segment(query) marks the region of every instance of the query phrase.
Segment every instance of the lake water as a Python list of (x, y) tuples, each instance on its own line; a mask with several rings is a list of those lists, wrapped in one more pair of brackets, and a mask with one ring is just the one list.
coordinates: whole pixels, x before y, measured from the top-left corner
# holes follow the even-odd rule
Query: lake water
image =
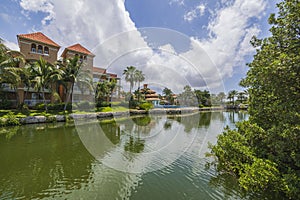
[(233, 128), (235, 122), (247, 119), (248, 115), (244, 112), (204, 112), (199, 114), (170, 116), (166, 115), (138, 116), (85, 122), (44, 124), (30, 125), (0, 129), (0, 199), (133, 199), (143, 200), (154, 199), (242, 199), (234, 180), (224, 177), (218, 177), (213, 168), (205, 169), (205, 163), (210, 160), (205, 157), (208, 142), (215, 143), (217, 135), (221, 133), (224, 127), (228, 125)]

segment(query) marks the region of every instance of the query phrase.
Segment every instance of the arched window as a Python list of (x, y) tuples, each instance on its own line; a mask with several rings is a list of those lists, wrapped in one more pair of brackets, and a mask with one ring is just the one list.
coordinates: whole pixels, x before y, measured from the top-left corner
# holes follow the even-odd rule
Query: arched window
[(35, 54), (36, 50), (36, 44), (31, 44), (31, 52), (34, 52)]
[(42, 54), (43, 52), (43, 47), (40, 45), (38, 45), (38, 48), (37, 53), (38, 53)]
[(49, 48), (48, 47), (44, 47), (44, 54), (47, 54), (48, 56), (49, 52)]
[(84, 56), (80, 55), (80, 62), (83, 62), (83, 57)]

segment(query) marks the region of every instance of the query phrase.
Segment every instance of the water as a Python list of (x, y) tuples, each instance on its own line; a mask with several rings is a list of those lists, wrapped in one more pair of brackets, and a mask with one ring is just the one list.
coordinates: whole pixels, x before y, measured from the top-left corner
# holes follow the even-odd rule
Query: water
[(217, 177), (213, 168), (207, 170), (204, 165), (208, 160), (204, 154), (208, 151), (207, 142), (216, 143), (216, 137), (226, 125), (234, 128), (234, 122), (243, 120), (248, 117), (246, 113), (220, 112), (206, 112), (201, 114), (180, 116), (140, 116), (94, 122), (78, 125), (81, 123), (69, 124), (61, 123), (32, 125), (0, 129), (0, 199), (135, 199), (242, 199), (234, 180), (227, 177)]

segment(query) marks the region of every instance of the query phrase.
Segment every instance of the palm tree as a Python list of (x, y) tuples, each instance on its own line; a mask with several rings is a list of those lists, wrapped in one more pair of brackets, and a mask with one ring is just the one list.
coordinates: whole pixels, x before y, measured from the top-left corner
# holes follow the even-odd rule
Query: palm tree
[(234, 98), (237, 96), (238, 92), (239, 91), (234, 90), (230, 90), (232, 91), (229, 91), (228, 95), (228, 99), (231, 99), (233, 104), (234, 105), (235, 105)]
[(97, 82), (96, 89), (96, 96), (95, 96), (98, 102), (106, 101), (104, 100), (105, 98), (107, 102), (107, 97), (108, 97), (110, 93), (110, 89), (109, 82), (107, 81), (103, 81), (101, 82)]
[(145, 76), (141, 70), (136, 70), (135, 75), (136, 80), (138, 83), (138, 87), (140, 90), (140, 83), (144, 81), (145, 80)]
[(35, 77), (32, 81), (34, 87), (38, 92), (42, 93), (43, 101), (47, 113), (48, 109), (45, 95), (46, 89), (52, 90), (51, 89), (52, 84), (59, 80), (61, 80), (62, 76), (61, 75), (61, 70), (58, 69), (54, 66), (46, 61), (41, 57), (38, 61), (35, 62), (31, 65), (30, 70), (31, 74)]
[(227, 97), (226, 96), (224, 92), (220, 92), (217, 96), (217, 97), (220, 101), (222, 105), (223, 104), (223, 100)]
[(11, 88), (15, 91), (16, 99), (16, 106), (18, 106), (19, 102), (19, 97), (17, 89), (21, 84), (21, 80), (22, 68), (20, 68), (20, 64), (25, 62), (24, 55), (19, 52), (9, 50), (5, 45), (0, 42), (0, 84), (5, 83), (10, 84)]
[(172, 97), (173, 93), (172, 90), (166, 87), (165, 87), (162, 92), (168, 102), (169, 101), (171, 104), (173, 100), (173, 95)]
[(70, 58), (68, 59), (64, 62), (60, 64), (60, 68), (62, 71), (62, 79), (61, 81), (66, 90), (67, 98), (65, 102), (64, 111), (65, 111), (73, 93), (75, 83), (79, 84), (81, 88), (86, 87), (90, 88), (91, 90), (92, 86), (90, 74), (88, 71), (85, 71), (81, 70), (82, 64), (82, 62), (79, 62), (79, 58), (80, 57), (76, 56), (74, 58)]
[(135, 67), (134, 66), (130, 66), (128, 67), (123, 71), (123, 75), (125, 75), (125, 81), (130, 83), (130, 89), (129, 91), (131, 95), (132, 89), (137, 79), (136, 76), (136, 71), (137, 71)]

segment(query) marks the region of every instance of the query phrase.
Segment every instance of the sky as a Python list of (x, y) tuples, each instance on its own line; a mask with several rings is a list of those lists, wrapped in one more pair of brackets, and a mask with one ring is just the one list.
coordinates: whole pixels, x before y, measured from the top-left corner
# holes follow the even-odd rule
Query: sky
[(226, 93), (231, 90), (244, 90), (239, 85), (240, 80), (245, 76), (248, 69), (246, 64), (252, 61), (255, 50), (249, 42), (253, 35), (262, 38), (268, 36), (270, 27), (267, 22), (269, 15), (276, 12), (276, 1), (272, 0), (127, 0), (115, 0), (111, 1), (103, 0), (0, 0), (0, 36), (8, 47), (15, 50), (19, 49), (16, 35), (40, 31), (49, 37), (61, 46), (60, 53), (66, 47), (79, 43), (93, 52), (96, 56), (94, 60), (94, 66), (105, 68), (110, 72), (117, 73), (121, 77), (124, 90), (128, 90), (128, 84), (125, 83), (122, 73), (125, 68), (132, 65), (143, 71), (146, 77), (144, 82), (154, 89), (159, 91), (166, 86), (176, 93), (182, 92), (184, 85), (189, 85), (195, 89), (206, 89), (215, 93), (223, 91)]

